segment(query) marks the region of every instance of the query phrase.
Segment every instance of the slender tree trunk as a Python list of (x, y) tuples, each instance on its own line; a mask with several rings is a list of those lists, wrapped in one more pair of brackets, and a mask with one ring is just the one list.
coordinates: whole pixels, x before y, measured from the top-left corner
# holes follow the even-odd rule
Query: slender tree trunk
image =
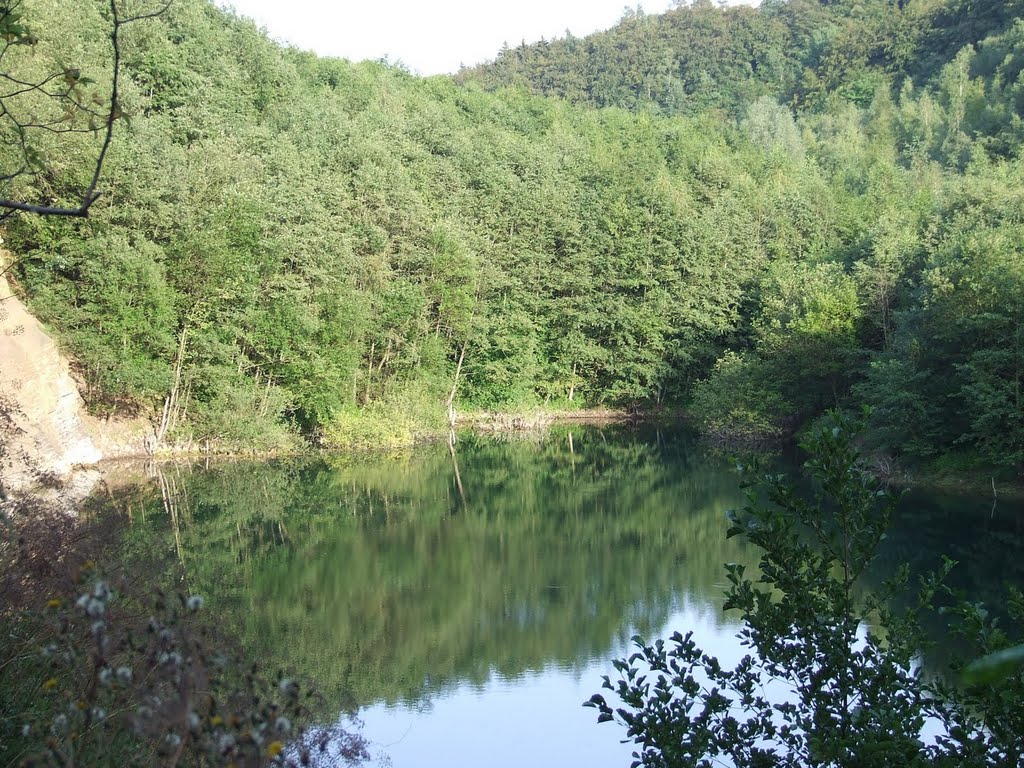
[(268, 409), (273, 377), (268, 374), (264, 391), (261, 401), (259, 412), (261, 418), (266, 416)]
[(371, 388), (374, 366), (375, 340), (371, 345), (369, 352), (369, 358), (367, 370), (367, 380), (364, 395), (364, 403), (370, 401), (371, 397)]
[(391, 355), (392, 345), (392, 340), (390, 337), (387, 342), (386, 348), (377, 366), (377, 371), (379, 375), (382, 371), (382, 370), (389, 360)]
[(463, 343), (461, 348), (456, 370), (454, 376), (452, 386), (446, 401), (446, 411), (448, 418), (450, 428), (454, 428), (456, 421), (456, 415), (454, 407), (454, 401), (456, 394), (462, 367), (468, 343), (468, 341)]
[(175, 360), (172, 387), (165, 399), (161, 420), (155, 435), (157, 445), (162, 443), (168, 431), (175, 426), (182, 377), (183, 365), (187, 342), (187, 324), (182, 327), (179, 337), (179, 342)]

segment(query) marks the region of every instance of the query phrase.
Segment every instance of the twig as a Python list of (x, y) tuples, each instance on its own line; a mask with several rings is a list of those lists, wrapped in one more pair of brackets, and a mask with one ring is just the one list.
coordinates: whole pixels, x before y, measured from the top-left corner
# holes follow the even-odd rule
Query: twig
[[(39, 215), (86, 218), (93, 204), (103, 195), (97, 191), (104, 164), (113, 136), (114, 124), (122, 115), (119, 98), (121, 53), (120, 32), (124, 25), (137, 21), (155, 18), (166, 12), (174, 0), (166, 0), (155, 11), (122, 18), (119, 12), (117, 0), (109, 0), (113, 23), (110, 37), (113, 55), (110, 106), (104, 121), (103, 141), (97, 158), (89, 186), (83, 194), (78, 207), (68, 207), (31, 204), (9, 199), (0, 199), (0, 206), (5, 212), (0, 215), (0, 222), (20, 211)], [(99, 115), (77, 100), (71, 90), (61, 93), (50, 93), (43, 88), (47, 83), (65, 73), (56, 73), (35, 85), (20, 81), (4, 73), (0, 73), (5, 79), (33, 90), (41, 90), (49, 96), (71, 102), (78, 111), (95, 116)], [(51, 125), (20, 124), (6, 108), (2, 112), (7, 115), (24, 134), (25, 128), (39, 128), (52, 130)], [(30, 172), (26, 164), (10, 178)], [(87, 129), (69, 128), (61, 132), (86, 132)], [(27, 146), (22, 139), (21, 146), (28, 164)]]

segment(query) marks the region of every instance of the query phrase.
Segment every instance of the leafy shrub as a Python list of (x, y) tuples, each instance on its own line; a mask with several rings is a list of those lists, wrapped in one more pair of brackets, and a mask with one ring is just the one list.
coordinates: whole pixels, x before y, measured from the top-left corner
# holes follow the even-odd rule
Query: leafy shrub
[[(17, 676), (5, 674), (6, 739), (14, 758), (32, 765), (99, 765), (123, 763), (128, 755), (133, 763), (176, 762), (247, 765), (284, 764), (287, 758), (303, 758), (313, 747), (304, 737), (312, 697), (295, 680), (279, 674), (271, 679), (192, 617), (204, 607), (200, 596), (167, 596), (157, 591), (149, 604), (135, 602), (101, 578), (87, 563), (77, 596), (50, 598), (44, 611), (23, 613), (10, 636), (18, 647), (15, 654)], [(330, 737), (354, 763), (367, 756), (362, 738), (346, 733), (331, 733)]]
[[(879, 594), (863, 594), (858, 581), (874, 558), (897, 500), (863, 470), (852, 437), (860, 425), (833, 413), (831, 426), (816, 431), (802, 444), (811, 457), (805, 466), (816, 491), (810, 502), (779, 476), (765, 476), (749, 485), (747, 507), (731, 514), (730, 536), (743, 535), (763, 550), (758, 580), (748, 578), (742, 565), (727, 565), (726, 609), (740, 610), (743, 624), (738, 638), (752, 652), (731, 670), (697, 646), (691, 632), (649, 645), (636, 637), (637, 652), (613, 663), (620, 676), (614, 684), (607, 676), (603, 687), (616, 693), (624, 706), (615, 709), (598, 693), (586, 704), (599, 710), (599, 721), (619, 721), (636, 744), (634, 767), (711, 766), (725, 760), (736, 766), (964, 765), (1017, 767), (1024, 758), (1024, 671), (1011, 671), (1001, 680), (962, 687), (922, 679), (914, 659), (925, 644), (918, 617), (941, 589), (941, 579), (954, 563), (947, 561), (941, 574), (923, 578), (917, 602), (902, 616), (888, 608), (893, 595), (906, 586), (907, 570), (900, 571)], [(962, 632), (987, 654), (1010, 646), (1010, 641), (980, 607), (961, 600), (953, 610)], [(927, 721), (940, 725), (940, 736), (927, 743), (921, 733)], [(1024, 616), (1019, 594), (1011, 599), (1012, 614)]]
[(321, 428), (320, 441), (323, 447), (330, 449), (349, 448), (371, 449), (376, 448), (399, 448), (411, 446), (424, 436), (442, 432), (446, 427), (442, 398), (436, 386), (414, 386), (403, 392), (391, 394), (383, 399), (371, 403), (359, 410), (348, 410), (337, 413)]
[(710, 376), (696, 385), (690, 407), (691, 412), (704, 432), (715, 437), (744, 440), (776, 439), (783, 436), (785, 420), (792, 408), (775, 385), (770, 365), (753, 354), (727, 351), (715, 364)]
[(219, 384), (220, 388), (209, 402), (202, 402), (195, 405), (193, 419), (175, 432), (175, 437), (208, 440), (229, 448), (240, 447), (253, 452), (289, 452), (299, 450), (302, 442), (298, 432), (281, 416), (290, 406), (287, 393), (279, 387), (259, 388), (246, 381), (233, 381), (226, 377)]
[(84, 553), (102, 551), (117, 534), (109, 525), (76, 521), (30, 501), (6, 504), (0, 530), (0, 672), (0, 765), (106, 765), (187, 764), (245, 766), (319, 764), (325, 754), (339, 755), (347, 765), (368, 758), (363, 738), (340, 727), (307, 729), (319, 700), (315, 693), (281, 672), (267, 674), (205, 615), (202, 597), (185, 594), (168, 595), (151, 585), (152, 564), (146, 572), (105, 575)]

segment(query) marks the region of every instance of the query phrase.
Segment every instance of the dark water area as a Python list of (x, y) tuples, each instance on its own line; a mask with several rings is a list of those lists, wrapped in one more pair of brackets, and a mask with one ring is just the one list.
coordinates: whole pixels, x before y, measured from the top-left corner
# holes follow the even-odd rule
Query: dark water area
[[(693, 629), (697, 641), (727, 664), (745, 653), (734, 637), (738, 624), (721, 610), (725, 562), (756, 564), (757, 553), (738, 539), (726, 539), (726, 510), (744, 503), (731, 460), (675, 428), (575, 426), (513, 441), (462, 435), (452, 450), (447, 444), (424, 446), (404, 455), (161, 468), (152, 493), (135, 497), (126, 545), (132, 553), (157, 548), (181, 561), (189, 590), (205, 596), (211, 609), (254, 656), (316, 682), (332, 713), (356, 706), (376, 755), (388, 756), (394, 766), (627, 766), (632, 747), (619, 743), (625, 732), (611, 724), (596, 725), (593, 710), (581, 708), (636, 632), (650, 638)], [(903, 561), (919, 572), (937, 566), (943, 552), (960, 561), (952, 579), (973, 595), (998, 604), (1005, 580), (1024, 585), (1024, 511), (1021, 504), (913, 492), (905, 498), (876, 569), (879, 580)]]

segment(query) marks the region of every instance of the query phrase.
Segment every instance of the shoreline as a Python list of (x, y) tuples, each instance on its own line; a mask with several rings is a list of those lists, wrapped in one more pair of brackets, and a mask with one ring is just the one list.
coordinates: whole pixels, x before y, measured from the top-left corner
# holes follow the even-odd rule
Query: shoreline
[[(122, 450), (106, 453), (97, 462), (75, 465), (64, 488), (81, 487), (81, 477), (95, 478), (95, 484), (106, 482), (122, 472), (131, 473), (152, 465), (207, 462), (268, 461), (321, 458), (335, 456), (363, 456), (389, 452), (413, 450), (420, 445), (445, 441), (451, 431), (467, 430), (482, 436), (509, 435), (542, 432), (553, 426), (569, 424), (591, 425), (656, 423), (660, 421), (687, 422), (685, 411), (640, 412), (606, 408), (584, 408), (563, 411), (539, 409), (534, 411), (473, 411), (462, 414), (452, 429), (434, 429), (415, 434), (411, 442), (400, 445), (357, 445), (323, 448), (308, 443), (293, 450), (252, 450), (239, 445), (190, 442), (148, 451), (141, 445), (134, 450)], [(1005, 468), (987, 467), (939, 473), (926, 467), (910, 468), (901, 465), (892, 457), (867, 455), (869, 466), (883, 481), (903, 490), (930, 490), (959, 495), (969, 495), (1016, 500), (1024, 498), (1024, 477), (1007, 477)], [(707, 446), (745, 451), (766, 452), (795, 443), (793, 438), (776, 440), (730, 440), (721, 436), (700, 434), (699, 441)]]
[[(418, 446), (447, 440), (451, 429), (434, 429), (415, 434), (411, 442), (398, 445), (383, 444), (370, 446), (357, 444), (341, 447), (323, 448), (307, 443), (294, 450), (252, 450), (236, 444), (192, 441), (165, 446), (152, 451), (146, 449), (144, 443), (127, 450), (128, 443), (120, 443), (117, 450), (106, 452), (97, 462), (75, 465), (67, 481), (68, 485), (73, 484), (78, 476), (99, 475), (97, 483), (119, 472), (143, 470), (146, 466), (206, 462), (262, 461), (318, 458), (336, 456), (359, 456), (414, 449)], [(471, 411), (461, 416), (454, 426), (454, 431), (468, 430), (480, 435), (516, 434), (542, 431), (559, 424), (588, 424), (595, 425), (652, 422), (661, 419), (679, 420), (683, 416), (678, 413), (637, 413), (620, 409), (594, 408), (565, 411)]]
[[(369, 447), (356, 444), (325, 449), (308, 443), (293, 450), (253, 450), (237, 444), (227, 443), (189, 441), (183, 444), (170, 444), (151, 451), (142, 446), (132, 449), (106, 452), (97, 462), (76, 465), (78, 469), (99, 469), (112, 462), (127, 461), (144, 461), (163, 462), (220, 457), (234, 459), (263, 459), (286, 458), (323, 454), (361, 453), (395, 448), (388, 445)], [(683, 418), (681, 414), (675, 413), (662, 414), (636, 413), (620, 409), (608, 409), (598, 408), (567, 411), (473, 411), (461, 416), (452, 429), (456, 430), (469, 429), (483, 433), (529, 431), (565, 423), (599, 424), (652, 422), (662, 419), (678, 420)], [(426, 430), (415, 434), (414, 440), (403, 448), (445, 439), (450, 428)]]

